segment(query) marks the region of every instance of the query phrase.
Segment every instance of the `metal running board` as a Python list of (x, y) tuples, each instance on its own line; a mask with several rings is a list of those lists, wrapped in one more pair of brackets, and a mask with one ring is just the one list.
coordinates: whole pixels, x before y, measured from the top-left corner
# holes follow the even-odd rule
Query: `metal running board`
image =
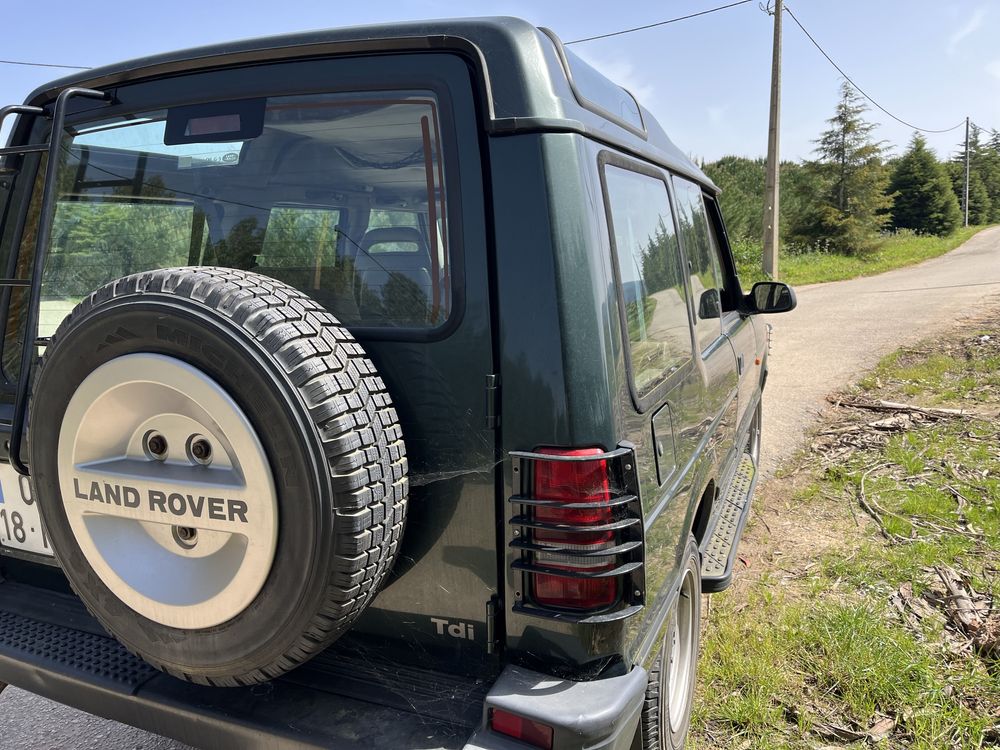
[(739, 543), (748, 517), (757, 476), (756, 468), (749, 454), (744, 453), (723, 498), (714, 528), (702, 547), (702, 592), (714, 593), (727, 589), (731, 583), (733, 570)]

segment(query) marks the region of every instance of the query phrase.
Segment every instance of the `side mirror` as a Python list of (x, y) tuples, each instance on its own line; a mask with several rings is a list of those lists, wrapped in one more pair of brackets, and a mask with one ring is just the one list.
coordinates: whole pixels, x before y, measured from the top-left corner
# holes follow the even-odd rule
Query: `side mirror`
[(711, 319), (716, 319), (721, 317), (721, 301), (718, 289), (712, 288), (703, 292), (699, 300), (698, 315), (700, 320)]
[(797, 304), (797, 300), (794, 291), (785, 283), (773, 281), (756, 282), (746, 297), (748, 312), (752, 314), (765, 313), (778, 313), (793, 310)]

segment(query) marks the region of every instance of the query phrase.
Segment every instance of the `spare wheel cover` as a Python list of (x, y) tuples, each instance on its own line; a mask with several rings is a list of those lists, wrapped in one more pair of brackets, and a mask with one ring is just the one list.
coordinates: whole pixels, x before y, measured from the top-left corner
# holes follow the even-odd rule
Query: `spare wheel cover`
[(399, 421), (386, 387), (364, 350), (332, 315), (308, 296), (275, 280), (249, 272), (215, 268), (181, 268), (140, 273), (111, 283), (77, 305), (52, 338), (34, 382), (29, 414), (28, 444), (34, 494), (52, 546), (70, 584), (95, 617), (126, 647), (163, 671), (206, 685), (246, 685), (278, 677), (318, 653), (347, 630), (376, 595), (398, 555), (407, 510), (407, 461)]
[[(85, 378), (71, 398), (60, 428), (58, 450), (59, 478), (64, 509), (77, 542), (98, 576), (122, 602), (149, 619), (175, 628), (205, 628), (223, 623), (243, 611), (259, 593), (271, 567), (277, 540), (277, 501), (272, 473), (260, 441), (243, 411), (217, 383), (192, 365), (160, 354), (136, 353), (111, 359)], [(151, 456), (145, 443), (159, 435), (168, 449), (162, 460)], [(209, 446), (205, 463), (190, 454), (194, 444)]]

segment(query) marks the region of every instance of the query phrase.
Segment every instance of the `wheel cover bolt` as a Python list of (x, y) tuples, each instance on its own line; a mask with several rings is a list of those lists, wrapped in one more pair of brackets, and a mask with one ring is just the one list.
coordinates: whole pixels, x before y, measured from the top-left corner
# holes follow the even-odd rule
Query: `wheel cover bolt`
[(152, 432), (146, 438), (146, 443), (145, 447), (148, 454), (153, 458), (159, 460), (164, 460), (167, 454), (168, 446), (167, 442), (164, 436), (160, 433)]
[(191, 443), (191, 453), (194, 458), (202, 462), (207, 462), (211, 457), (212, 450), (210, 445), (206, 439), (197, 439)]

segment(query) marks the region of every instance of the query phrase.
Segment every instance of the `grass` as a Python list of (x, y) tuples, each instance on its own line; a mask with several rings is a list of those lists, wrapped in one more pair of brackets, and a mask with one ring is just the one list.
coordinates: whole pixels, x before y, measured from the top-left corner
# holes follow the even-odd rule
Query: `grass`
[[(921, 262), (941, 255), (957, 247), (986, 227), (971, 226), (959, 229), (947, 237), (923, 236), (905, 232), (887, 236), (869, 253), (856, 257), (829, 252), (784, 253), (779, 260), (779, 279), (794, 286), (841, 280), (876, 274)], [(737, 239), (733, 246), (742, 285), (748, 289), (753, 283), (767, 278), (760, 267), (761, 247), (759, 243)]]
[[(904, 590), (927, 602), (935, 582), (932, 565), (949, 565), (964, 575), (975, 590), (992, 598), (994, 613), (1000, 606), (1000, 418), (1000, 314), (984, 327), (968, 328), (941, 340), (887, 356), (855, 389), (858, 397), (973, 409), (986, 417), (920, 422), (886, 436), (884, 432), (834, 460), (822, 460), (822, 449), (806, 454), (764, 489), (762, 520), (751, 525), (742, 552), (751, 565), (731, 591), (714, 596), (704, 633), (692, 746), (699, 748), (799, 748), (868, 746), (863, 737), (852, 744), (842, 730), (864, 733), (881, 721), (892, 721), (892, 733), (874, 744), (883, 748), (976, 748), (1000, 745), (1000, 658), (973, 650), (944, 614), (906, 620), (889, 600)], [(861, 491), (880, 510), (883, 525), (895, 537), (888, 541), (857, 503)], [(885, 418), (885, 414), (845, 414), (836, 426)]]

